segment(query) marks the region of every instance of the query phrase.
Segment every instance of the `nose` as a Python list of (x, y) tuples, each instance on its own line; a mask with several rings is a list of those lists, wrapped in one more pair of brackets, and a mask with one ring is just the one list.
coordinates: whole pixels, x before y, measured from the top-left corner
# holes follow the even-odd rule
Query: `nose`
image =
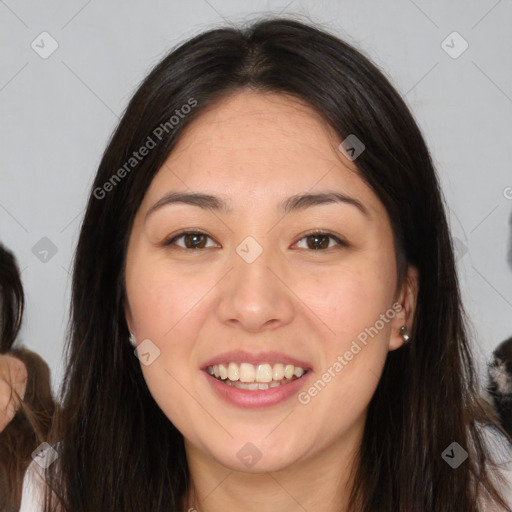
[(222, 281), (217, 313), (221, 322), (242, 328), (249, 332), (257, 332), (268, 329), (276, 329), (291, 322), (295, 313), (296, 300), (288, 282), (292, 280), (286, 270), (286, 262), (284, 258), (279, 259), (273, 252), (271, 248), (263, 247), (261, 254), (253, 261), (249, 258), (242, 257), (238, 252), (234, 251), (230, 261), (231, 270)]

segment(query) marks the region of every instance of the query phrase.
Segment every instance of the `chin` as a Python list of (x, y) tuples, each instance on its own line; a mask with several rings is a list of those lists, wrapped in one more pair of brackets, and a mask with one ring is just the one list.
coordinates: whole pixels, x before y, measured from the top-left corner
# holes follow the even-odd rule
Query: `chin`
[(263, 439), (268, 434), (268, 430), (262, 437), (251, 437), (246, 434), (244, 436), (244, 441), (232, 439), (227, 443), (220, 443), (211, 450), (208, 450), (213, 458), (221, 465), (233, 471), (255, 474), (281, 471), (299, 463), (300, 456), (298, 454), (303, 452), (298, 446), (287, 446), (284, 450), (282, 444), (269, 442), (259, 442), (259, 439)]

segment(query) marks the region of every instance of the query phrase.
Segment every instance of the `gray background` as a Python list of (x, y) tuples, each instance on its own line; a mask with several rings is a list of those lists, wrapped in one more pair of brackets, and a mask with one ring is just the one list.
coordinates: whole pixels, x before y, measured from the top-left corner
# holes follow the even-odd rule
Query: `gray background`
[[(512, 66), (512, 4), (510, 0), (454, 1), (397, 0), (393, 1), (282, 1), (192, 0), (185, 3), (157, 1), (54, 1), (35, 2), (0, 0), (0, 37), (3, 57), (0, 73), (0, 240), (17, 255), (28, 300), (20, 341), (42, 355), (52, 368), (55, 391), (62, 379), (62, 349), (67, 324), (70, 289), (69, 270), (89, 188), (108, 139), (128, 101), (142, 78), (174, 45), (206, 29), (250, 20), (262, 13), (287, 14), (321, 23), (365, 52), (387, 74), (408, 103), (422, 129), (439, 172), (457, 247), (458, 267), (465, 306), (474, 327), (473, 336), (481, 373), (495, 345), (512, 334), (512, 271), (507, 265), (512, 197), (511, 145), (512, 141)], [(59, 47), (47, 58), (41, 57), (57, 43)]]

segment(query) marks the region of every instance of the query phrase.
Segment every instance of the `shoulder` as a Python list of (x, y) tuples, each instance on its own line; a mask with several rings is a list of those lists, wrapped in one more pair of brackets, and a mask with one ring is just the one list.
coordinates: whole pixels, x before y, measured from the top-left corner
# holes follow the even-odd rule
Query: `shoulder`
[[(490, 473), (497, 487), (501, 492), (502, 496), (512, 511), (512, 446), (507, 438), (497, 429), (491, 426), (486, 426), (481, 429), (488, 453), (496, 464), (496, 467), (489, 466)], [(493, 508), (488, 505), (483, 498), (480, 498), (483, 512), (493, 512)]]
[(45, 469), (49, 467), (58, 457), (57, 446), (51, 446), (47, 443), (42, 443), (33, 454), (33, 459), (26, 471), (23, 482), (20, 512), (43, 512), (46, 486), (45, 483)]

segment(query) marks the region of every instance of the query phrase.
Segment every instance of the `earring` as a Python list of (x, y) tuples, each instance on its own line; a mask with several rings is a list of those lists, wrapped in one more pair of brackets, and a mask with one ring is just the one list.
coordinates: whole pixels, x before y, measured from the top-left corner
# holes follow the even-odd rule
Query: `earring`
[(133, 334), (130, 332), (129, 338), (129, 342), (134, 346), (136, 346), (136, 340)]
[(400, 335), (403, 337), (405, 344), (409, 342), (410, 338), (409, 332), (407, 327), (408, 326), (404, 325), (400, 328)]

